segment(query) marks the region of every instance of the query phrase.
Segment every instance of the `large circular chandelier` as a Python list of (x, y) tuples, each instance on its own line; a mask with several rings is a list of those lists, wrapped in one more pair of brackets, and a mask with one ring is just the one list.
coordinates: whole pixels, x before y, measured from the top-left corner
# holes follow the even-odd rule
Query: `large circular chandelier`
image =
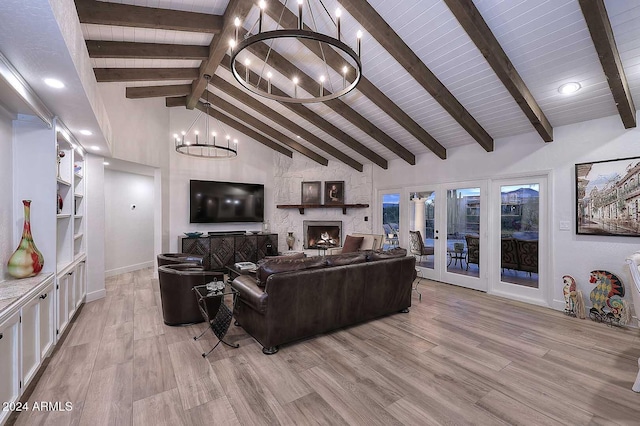
[(178, 153), (195, 157), (215, 159), (229, 159), (237, 157), (238, 151), (238, 139), (232, 139), (230, 134), (225, 131), (224, 127), (218, 120), (218, 124), (222, 129), (226, 142), (221, 144), (216, 142), (217, 132), (212, 130), (210, 123), (211, 117), (209, 113), (210, 104), (209, 97), (208, 84), (211, 78), (211, 75), (203, 75), (207, 82), (205, 109), (200, 111), (198, 115), (187, 130), (173, 136), (175, 145), (175, 149)]
[[(231, 56), (231, 71), (236, 80), (246, 89), (255, 94), (278, 101), (288, 103), (300, 103), (323, 102), (338, 98), (353, 90), (361, 80), (362, 64), (360, 59), (362, 31), (358, 31), (356, 37), (356, 50), (352, 49), (349, 45), (342, 41), (340, 17), (341, 11), (337, 10), (334, 17), (330, 15), (322, 0), (317, 0), (319, 6), (312, 8), (311, 0), (306, 0), (307, 8), (304, 7), (305, 0), (297, 0), (297, 28), (283, 28), (281, 24), (282, 13), (274, 30), (263, 31), (264, 12), (268, 6), (266, 0), (261, 0), (258, 4), (260, 12), (258, 20), (243, 38), (239, 40), (240, 20), (235, 18), (235, 38), (230, 39)], [(310, 40), (318, 43), (323, 59), (316, 61), (314, 84), (301, 85), (301, 76), (297, 75), (298, 71), (310, 69), (309, 55), (301, 54), (298, 60), (306, 63), (297, 64), (290, 60), (296, 69), (291, 75), (270, 63), (274, 43), (282, 41), (299, 40)], [(333, 49), (342, 59), (344, 63), (341, 69), (332, 71), (326, 60), (326, 49)], [(251, 58), (266, 50), (257, 48), (258, 44), (267, 44), (266, 54), (259, 58), (261, 65), (256, 79), (249, 78), (254, 70), (250, 68)], [(303, 15), (305, 10), (316, 30), (304, 26)], [(336, 37), (318, 31), (319, 24), (326, 28), (331, 27)], [(238, 64), (243, 58), (244, 72), (238, 70)], [(271, 81), (276, 77), (281, 85), (278, 89)], [(288, 0), (282, 6), (286, 9)], [(251, 33), (257, 26), (257, 33)], [(320, 21), (321, 16), (326, 19)], [(280, 74), (277, 78), (274, 73)]]

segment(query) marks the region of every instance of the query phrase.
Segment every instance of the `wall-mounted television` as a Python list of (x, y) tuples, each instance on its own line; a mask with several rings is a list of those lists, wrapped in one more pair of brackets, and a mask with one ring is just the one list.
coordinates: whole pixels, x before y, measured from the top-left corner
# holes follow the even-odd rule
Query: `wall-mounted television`
[(264, 222), (264, 185), (243, 183), (194, 180), (190, 180), (190, 223), (217, 223), (240, 222)]

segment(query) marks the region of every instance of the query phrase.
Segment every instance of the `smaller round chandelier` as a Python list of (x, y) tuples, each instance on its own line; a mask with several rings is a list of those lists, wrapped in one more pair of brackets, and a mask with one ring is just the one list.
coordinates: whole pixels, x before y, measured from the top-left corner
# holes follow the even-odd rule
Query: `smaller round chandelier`
[[(288, 0), (284, 1), (284, 8), (274, 30), (263, 31), (264, 13), (268, 6), (265, 0), (260, 0), (258, 4), (259, 8), (259, 16), (257, 21), (240, 41), (239, 36), (241, 25), (239, 18), (235, 18), (235, 36), (229, 43), (231, 50), (231, 72), (240, 85), (254, 94), (284, 103), (301, 103), (324, 102), (338, 98), (352, 91), (358, 84), (362, 76), (361, 49), (362, 30), (356, 33), (356, 51), (341, 39), (341, 9), (336, 10), (335, 19), (328, 11), (322, 0), (317, 0), (319, 6), (312, 8), (311, 0), (306, 0), (307, 5), (304, 9), (304, 0), (297, 0), (297, 28), (284, 28), (281, 24)], [(284, 69), (270, 63), (272, 52), (283, 52), (274, 48), (274, 43), (282, 43), (283, 49), (293, 50), (293, 55), (285, 55), (297, 69), (315, 73), (313, 82), (301, 81), (302, 76), (294, 75), (287, 75)], [(299, 47), (291, 44), (291, 40), (309, 40), (318, 44), (321, 58), (316, 60), (313, 56), (299, 51)], [(332, 69), (327, 62), (327, 53), (336, 53), (344, 64), (338, 69)], [(252, 55), (257, 56), (261, 65), (256, 80), (250, 78), (253, 71), (250, 67)], [(303, 22), (303, 12), (305, 8), (316, 30), (313, 30)], [(272, 82), (275, 72), (280, 74), (279, 82), (287, 81), (279, 89)], [(244, 72), (238, 69), (237, 65), (243, 58)], [(325, 33), (318, 32), (319, 25), (324, 25)], [(328, 28), (335, 36), (326, 34)], [(251, 33), (257, 26), (257, 33)], [(321, 22), (320, 17), (327, 18)]]
[[(239, 140), (233, 139), (230, 134), (226, 132), (222, 124), (218, 119), (218, 124), (222, 129), (227, 143), (220, 144), (216, 142), (217, 132), (212, 130), (210, 123), (211, 117), (209, 113), (210, 104), (208, 86), (211, 76), (206, 74), (204, 77), (207, 81), (206, 100), (204, 104), (206, 110), (201, 110), (196, 118), (186, 131), (182, 131), (180, 135), (174, 134), (175, 149), (178, 153), (195, 157), (214, 159), (231, 159), (237, 157), (238, 151), (237, 145)], [(204, 123), (200, 123), (202, 118), (204, 118)], [(199, 132), (202, 128), (203, 133)]]

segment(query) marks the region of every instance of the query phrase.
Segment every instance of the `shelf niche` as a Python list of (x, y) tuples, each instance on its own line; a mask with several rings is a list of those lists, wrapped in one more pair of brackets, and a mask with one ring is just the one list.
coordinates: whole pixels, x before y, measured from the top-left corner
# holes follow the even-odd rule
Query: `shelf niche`
[(281, 204), (276, 206), (277, 208), (282, 209), (298, 209), (301, 215), (305, 214), (304, 213), (305, 209), (328, 209), (337, 208), (342, 209), (343, 214), (346, 214), (348, 208), (368, 208), (370, 204), (333, 204), (329, 205), (319, 204), (307, 204), (287, 205)]

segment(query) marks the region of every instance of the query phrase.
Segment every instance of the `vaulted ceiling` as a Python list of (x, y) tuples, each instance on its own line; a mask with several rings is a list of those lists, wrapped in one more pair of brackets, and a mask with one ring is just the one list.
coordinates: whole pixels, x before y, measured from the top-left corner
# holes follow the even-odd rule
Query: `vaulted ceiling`
[[(257, 0), (76, 0), (77, 11), (98, 83), (127, 82), (127, 98), (166, 97), (167, 107), (202, 108), (207, 91), (217, 119), (286, 156), (296, 151), (323, 165), (333, 158), (359, 171), (368, 162), (386, 169), (390, 160), (399, 158), (413, 166), (416, 156), (429, 153), (445, 160), (449, 148), (475, 143), (481, 152), (492, 152), (494, 139), (536, 131), (542, 144), (553, 141), (553, 127), (619, 114), (621, 127), (630, 128), (636, 125), (633, 99), (640, 100), (640, 3), (633, 0), (519, 0), (406, 0), (395, 2), (380, 0), (322, 0), (328, 10), (343, 9), (342, 34), (354, 36), (358, 28), (364, 31), (362, 54), (363, 78), (356, 90), (339, 99), (321, 104), (283, 104), (250, 94), (237, 83), (229, 70), (228, 40), (234, 32), (233, 19), (238, 15), (243, 21), (243, 32), (256, 32)], [(312, 72), (320, 60), (314, 44), (293, 43), (274, 48), (270, 56), (278, 61), (273, 89), (290, 94), (292, 72), (301, 77), (300, 88), (311, 92), (318, 85)], [(270, 1), (267, 7), (265, 26), (275, 27), (278, 20), (287, 27), (296, 27), (295, 1)], [(264, 46), (251, 51), (250, 79), (257, 83), (261, 70), (260, 51)], [(583, 89), (572, 95), (559, 94), (558, 87), (565, 82), (579, 82)], [(330, 31), (319, 15), (305, 18), (305, 23)], [(326, 55), (327, 64), (337, 70), (342, 65), (339, 57)], [(209, 85), (202, 76), (214, 75)]]

